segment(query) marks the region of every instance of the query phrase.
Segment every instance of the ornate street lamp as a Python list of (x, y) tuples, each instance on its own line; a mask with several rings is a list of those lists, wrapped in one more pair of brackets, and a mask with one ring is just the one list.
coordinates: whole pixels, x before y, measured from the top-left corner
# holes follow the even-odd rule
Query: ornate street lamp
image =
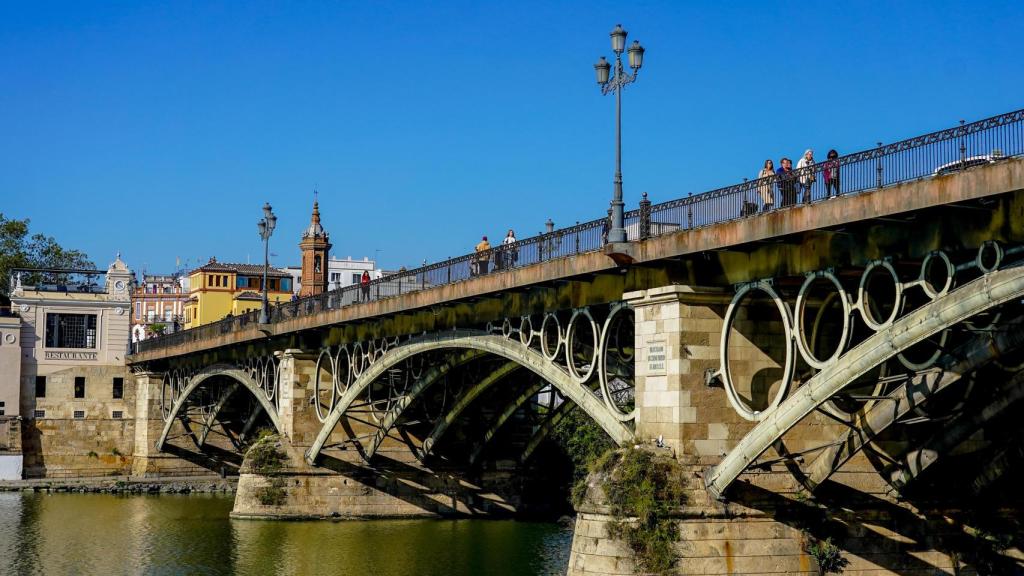
[(627, 33), (618, 23), (611, 33), (612, 48), (615, 53), (614, 75), (610, 75), (612, 66), (603, 56), (594, 66), (597, 80), (603, 95), (614, 92), (616, 96), (616, 167), (614, 179), (614, 189), (612, 203), (611, 227), (607, 239), (608, 243), (626, 242), (626, 233), (624, 227), (624, 206), (622, 190), (621, 159), (621, 109), (622, 91), (625, 86), (635, 81), (643, 62), (644, 49), (637, 40), (628, 49), (629, 65), (633, 73), (625, 73), (621, 57), (625, 49)]
[(268, 285), (269, 255), (269, 240), (276, 226), (277, 217), (273, 214), (271, 205), (267, 202), (263, 207), (264, 218), (258, 222), (258, 226), (259, 234), (265, 245), (265, 258), (262, 287), (262, 304), (258, 322), (261, 324), (269, 324)]

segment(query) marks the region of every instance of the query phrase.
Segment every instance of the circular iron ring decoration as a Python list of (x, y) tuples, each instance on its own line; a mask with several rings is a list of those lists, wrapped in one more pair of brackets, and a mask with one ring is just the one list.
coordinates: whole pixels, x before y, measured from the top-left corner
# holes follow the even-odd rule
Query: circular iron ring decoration
[[(858, 290), (858, 305), (862, 319), (869, 328), (876, 332), (888, 328), (899, 315), (903, 299), (903, 285), (890, 262), (879, 260), (875, 260), (868, 265), (862, 274)], [(874, 317), (870, 310), (870, 303), (867, 297), (867, 288), (871, 275), (878, 266), (888, 272), (893, 281), (895, 294), (892, 311), (886, 319), (880, 322)]]
[[(560, 323), (555, 313), (548, 313), (545, 317), (541, 325), (540, 338), (541, 349), (542, 353), (547, 360), (553, 362), (557, 357), (562, 345), (564, 339)], [(549, 323), (554, 328), (557, 338), (554, 350), (549, 350), (547, 334), (549, 329)]]
[[(721, 368), (719, 374), (731, 405), (740, 416), (750, 421), (760, 421), (777, 407), (787, 395), (792, 381), (795, 365), (792, 326), (792, 321), (788, 307), (771, 285), (763, 280), (755, 283), (745, 284), (737, 292), (730, 303), (723, 321), (723, 328), (720, 347)], [(779, 312), (782, 319), (786, 344), (786, 357), (782, 380), (779, 389), (769, 405), (764, 411), (754, 410), (745, 404), (736, 391), (730, 374), (728, 349), (732, 325), (737, 314), (739, 304), (751, 291), (761, 291), (769, 296)]]
[[(336, 376), (336, 368), (335, 361), (330, 353), (330, 349), (326, 348), (321, 350), (316, 362), (314, 380), (314, 402), (313, 402), (318, 420), (322, 423), (326, 421), (327, 414), (332, 410), (335, 404), (337, 396), (336, 386), (333, 381)], [(321, 367), (330, 366), (330, 373), (332, 378), (331, 389), (331, 399), (326, 413), (322, 412), (320, 396), (321, 386)], [(326, 356), (326, 362), (323, 360)]]
[[(341, 345), (338, 349), (337, 353), (334, 357), (334, 366), (335, 370), (334, 377), (334, 383), (338, 396), (342, 396), (351, 384), (352, 378), (352, 359), (350, 354), (346, 345)], [(340, 378), (338, 374), (339, 368), (344, 368), (345, 378)], [(344, 361), (342, 361), (342, 354), (344, 354)]]
[[(847, 294), (836, 276), (828, 271), (818, 271), (807, 276), (798, 293), (794, 315), (796, 345), (802, 357), (808, 365), (819, 370), (836, 361), (846, 348), (851, 334), (850, 317), (852, 313), (852, 308)], [(807, 341), (805, 331), (805, 318), (808, 296), (811, 286), (821, 279), (827, 280), (834, 286), (842, 304), (843, 322), (842, 330), (838, 345), (832, 355), (823, 360), (817, 358)], [(815, 337), (820, 318), (831, 299), (826, 299), (815, 318), (814, 326)]]
[(628, 305), (618, 304), (612, 308), (604, 323), (601, 335), (600, 343), (598, 368), (599, 380), (603, 399), (607, 408), (620, 421), (627, 421), (634, 420), (636, 415), (636, 405), (635, 400), (633, 409), (628, 413), (622, 410), (612, 399), (608, 388), (607, 367), (608, 347), (614, 318), (621, 312), (633, 310)]
[[(1002, 263), (1004, 255), (1003, 249), (998, 242), (990, 240), (984, 242), (979, 246), (975, 262), (978, 269), (982, 272), (986, 274), (990, 273), (998, 269)], [(986, 249), (993, 249), (994, 261), (991, 267), (985, 264)]]
[(525, 316), (522, 316), (520, 320), (519, 337), (521, 343), (525, 346), (529, 346), (534, 336), (532, 321), (529, 315)]
[[(933, 300), (940, 296), (944, 295), (952, 288), (956, 272), (956, 270), (947, 254), (942, 251), (933, 251), (926, 256), (921, 265), (920, 278), (920, 284), (924, 292), (929, 299)], [(936, 290), (929, 280), (928, 273), (936, 257), (945, 265), (946, 279), (941, 289)]]
[[(574, 310), (567, 327), (565, 341), (565, 357), (568, 370), (571, 376), (578, 382), (582, 384), (588, 381), (594, 373), (598, 360), (600, 345), (600, 335), (597, 324), (588, 308)], [(582, 318), (586, 318), (589, 322), (592, 333), (592, 354), (585, 373), (581, 374), (577, 368), (573, 356), (573, 350), (577, 337), (577, 322)]]

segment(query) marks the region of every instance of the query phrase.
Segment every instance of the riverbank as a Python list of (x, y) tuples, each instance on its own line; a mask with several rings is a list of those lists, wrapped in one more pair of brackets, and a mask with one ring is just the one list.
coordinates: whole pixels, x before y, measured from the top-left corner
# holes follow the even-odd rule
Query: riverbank
[(237, 477), (223, 478), (216, 475), (166, 478), (153, 478), (122, 476), (85, 477), (77, 478), (44, 478), (7, 481), (0, 481), (0, 492), (84, 493), (123, 494), (169, 494), (214, 493), (233, 494), (237, 486)]

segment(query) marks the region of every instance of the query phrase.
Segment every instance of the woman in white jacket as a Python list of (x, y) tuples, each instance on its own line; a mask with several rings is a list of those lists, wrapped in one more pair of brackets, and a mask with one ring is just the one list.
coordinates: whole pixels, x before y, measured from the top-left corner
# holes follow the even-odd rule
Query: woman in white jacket
[(799, 174), (798, 178), (803, 192), (803, 203), (809, 204), (811, 200), (811, 188), (816, 179), (814, 168), (815, 162), (813, 156), (813, 150), (807, 149), (802, 157), (798, 162), (796, 168)]
[(767, 159), (764, 164), (758, 175), (758, 191), (762, 201), (762, 211), (768, 211), (772, 209), (774, 205), (773, 184), (773, 179), (775, 175), (774, 165), (772, 159)]

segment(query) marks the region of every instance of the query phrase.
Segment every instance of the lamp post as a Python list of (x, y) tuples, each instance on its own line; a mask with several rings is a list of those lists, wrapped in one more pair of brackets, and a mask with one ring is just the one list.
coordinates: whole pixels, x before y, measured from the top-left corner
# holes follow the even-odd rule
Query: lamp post
[(268, 285), (269, 253), (269, 240), (276, 226), (277, 217), (273, 214), (271, 205), (266, 202), (263, 208), (264, 217), (258, 223), (259, 234), (265, 245), (265, 257), (262, 287), (262, 304), (258, 322), (261, 324), (269, 324)]
[(615, 66), (614, 75), (610, 78), (611, 65), (603, 55), (594, 66), (598, 83), (604, 96), (614, 91), (616, 98), (616, 167), (614, 179), (614, 190), (612, 202), (611, 228), (609, 232), (607, 242), (612, 243), (627, 241), (624, 226), (624, 206), (622, 188), (621, 161), (621, 111), (622, 91), (625, 86), (635, 81), (642, 64), (645, 49), (635, 40), (628, 50), (629, 65), (633, 73), (626, 73), (620, 56), (625, 50), (627, 32), (618, 23), (610, 35), (613, 50), (615, 54)]

